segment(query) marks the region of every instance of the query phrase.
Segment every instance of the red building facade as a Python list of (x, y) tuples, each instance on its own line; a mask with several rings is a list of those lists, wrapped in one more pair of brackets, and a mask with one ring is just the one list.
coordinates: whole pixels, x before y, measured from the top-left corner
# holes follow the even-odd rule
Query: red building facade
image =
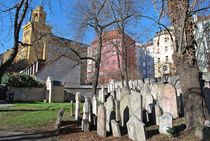
[[(120, 80), (120, 71), (122, 67), (123, 58), (122, 53), (121, 39), (121, 35), (118, 30), (111, 30), (113, 31), (104, 32), (103, 37), (103, 45), (101, 53), (101, 59), (99, 77), (99, 83), (102, 84), (108, 83), (112, 79), (116, 80)], [(128, 73), (130, 79), (132, 80), (137, 79), (137, 68), (136, 59), (135, 44), (135, 40), (134, 40), (126, 34), (125, 35), (125, 45), (127, 48)], [(94, 63), (92, 60), (88, 60), (87, 63), (87, 82), (90, 83), (92, 82), (93, 76), (95, 72)], [(88, 49), (88, 56), (91, 57), (95, 57), (97, 48), (98, 48), (98, 43), (97, 39), (92, 42), (90, 47)]]

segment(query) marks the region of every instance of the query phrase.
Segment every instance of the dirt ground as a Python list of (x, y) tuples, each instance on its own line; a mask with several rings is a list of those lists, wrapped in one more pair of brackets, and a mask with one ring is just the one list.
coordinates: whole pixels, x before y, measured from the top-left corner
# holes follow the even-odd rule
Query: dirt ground
[[(132, 141), (128, 138), (128, 134), (123, 134), (122, 137), (118, 138), (114, 138), (111, 134), (109, 135), (105, 138), (99, 137), (96, 132), (96, 130), (93, 130), (89, 132), (82, 132), (80, 126), (78, 125), (80, 124), (75, 121), (65, 121), (62, 123), (62, 127), (59, 134), (56, 134), (54, 130), (53, 132), (54, 127), (54, 123), (52, 123), (47, 126), (41, 128), (37, 130), (25, 129), (21, 129), (23, 130), (13, 128), (13, 129), (13, 131), (23, 132), (27, 134), (22, 138), (25, 138), (30, 139), (32, 133), (36, 137), (39, 135), (37, 139), (39, 140), (48, 141), (50, 140), (50, 138), (57, 141)], [(171, 138), (165, 135), (159, 134), (158, 130), (158, 126), (150, 126), (146, 127), (147, 139), (149, 141), (199, 141), (199, 139), (198, 138), (194, 136), (194, 130), (182, 131), (181, 131), (179, 136), (177, 137)], [(11, 129), (4, 127), (4, 131), (9, 129), (11, 131), (12, 129)], [(183, 120), (181, 119), (177, 121), (175, 122), (179, 123)], [(37, 138), (33, 138), (32, 138), (33, 140)], [(2, 127), (0, 127), (0, 131)], [(30, 136), (26, 135), (29, 134)], [(1, 141), (1, 136), (0, 139)]]

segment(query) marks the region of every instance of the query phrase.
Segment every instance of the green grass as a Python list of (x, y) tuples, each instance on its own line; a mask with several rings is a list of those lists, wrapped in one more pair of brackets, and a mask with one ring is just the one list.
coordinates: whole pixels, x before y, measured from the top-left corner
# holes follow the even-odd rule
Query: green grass
[[(0, 126), (6, 126), (12, 128), (17, 128), (17, 127), (22, 129), (29, 128), (41, 128), (46, 126), (50, 124), (54, 124), (55, 121), (58, 113), (59, 109), (63, 108), (65, 109), (64, 116), (64, 120), (69, 120), (71, 119), (70, 115), (71, 105), (70, 103), (46, 103), (38, 102), (36, 103), (17, 103), (10, 107), (4, 108), (0, 108)], [(75, 107), (75, 106), (76, 105), (72, 106)], [(82, 103), (81, 106), (82, 108)]]

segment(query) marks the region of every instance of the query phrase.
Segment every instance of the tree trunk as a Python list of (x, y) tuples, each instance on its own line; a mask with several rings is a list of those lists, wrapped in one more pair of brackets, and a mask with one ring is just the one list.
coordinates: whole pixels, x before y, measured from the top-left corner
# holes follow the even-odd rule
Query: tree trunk
[(99, 45), (97, 49), (96, 56), (95, 68), (94, 79), (92, 85), (92, 93), (96, 95), (97, 91), (98, 82), (100, 69), (101, 56), (102, 42), (102, 31), (99, 31), (98, 35), (99, 39), (98, 37), (98, 43)]
[(192, 64), (189, 63), (190, 60), (188, 58), (188, 54), (184, 53), (182, 58), (178, 57), (177, 53), (174, 53), (173, 58), (175, 60), (179, 62), (175, 63), (176, 67), (178, 71), (181, 87), (183, 96), (184, 104), (184, 113), (185, 121), (187, 128), (188, 129), (189, 129), (197, 125), (202, 122), (203, 122), (204, 117), (203, 104), (203, 98), (201, 94), (200, 82), (199, 77), (199, 73), (198, 66), (196, 62), (196, 61)]
[(128, 80), (129, 82), (128, 73), (128, 67), (127, 52), (127, 47), (125, 43), (125, 35), (124, 26), (122, 23), (121, 28), (121, 44), (122, 50), (123, 64), (123, 71), (125, 78), (126, 86), (129, 90), (130, 91), (129, 85)]

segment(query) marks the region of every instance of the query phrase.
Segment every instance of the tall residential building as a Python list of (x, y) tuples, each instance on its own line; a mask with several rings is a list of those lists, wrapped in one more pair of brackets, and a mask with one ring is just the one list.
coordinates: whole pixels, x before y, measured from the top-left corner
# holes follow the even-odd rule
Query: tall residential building
[[(82, 43), (77, 42), (67, 39), (53, 35), (52, 31), (50, 26), (46, 24), (46, 13), (42, 6), (38, 6), (32, 13), (32, 17), (30, 22), (23, 26), (23, 33), (22, 42), (29, 46), (19, 46), (18, 53), (16, 57), (8, 71), (15, 72), (19, 72), (27, 74), (32, 76), (41, 81), (46, 81), (47, 77), (51, 75), (54, 80), (60, 81), (68, 85), (80, 85), (80, 83), (84, 83), (86, 79), (86, 62), (82, 65), (78, 64), (79, 58), (72, 50), (78, 52), (82, 56), (86, 56), (87, 52), (87, 45)], [(12, 52), (12, 50), (7, 50), (9, 51), (3, 53), (0, 57), (4, 63), (6, 61)]]
[(136, 50), (137, 54), (136, 52), (137, 58), (137, 65), (139, 76), (140, 79), (147, 78), (154, 78), (154, 56), (153, 49), (154, 51), (154, 46), (152, 41), (149, 42), (145, 45), (139, 44), (141, 43), (136, 43)]
[[(122, 53), (121, 39), (121, 35), (119, 31), (117, 30), (111, 30), (113, 31), (108, 31), (103, 33), (103, 45), (101, 53), (100, 73), (99, 74), (99, 83), (103, 84), (108, 82), (113, 79), (116, 80), (120, 80), (120, 75), (122, 67), (123, 58)], [(128, 71), (129, 79), (137, 79), (137, 71), (136, 58), (135, 45), (135, 41), (130, 37), (126, 34), (125, 35), (125, 45), (127, 48), (127, 57)], [(92, 60), (88, 60), (87, 63), (87, 82), (91, 83), (93, 79), (93, 76), (95, 72), (95, 68), (94, 64), (95, 64)], [(98, 47), (98, 43), (97, 38), (96, 40), (92, 42), (91, 46), (88, 49), (88, 56), (90, 57), (94, 57), (97, 53)]]
[(195, 32), (196, 43), (197, 41), (196, 54), (197, 60), (200, 72), (204, 72), (205, 73), (210, 71), (210, 15), (208, 16), (200, 16), (196, 15), (195, 14), (194, 19), (196, 26), (194, 34)]
[[(170, 37), (170, 35), (167, 30), (163, 30), (161, 31), (156, 33), (155, 37), (153, 38), (154, 54), (154, 70), (155, 78), (159, 78), (159, 77), (172, 75), (176, 73), (176, 69), (173, 63), (172, 56), (174, 51), (173, 47), (173, 43)], [(173, 29), (170, 29), (171, 34), (173, 37), (174, 39), (173, 33)]]

